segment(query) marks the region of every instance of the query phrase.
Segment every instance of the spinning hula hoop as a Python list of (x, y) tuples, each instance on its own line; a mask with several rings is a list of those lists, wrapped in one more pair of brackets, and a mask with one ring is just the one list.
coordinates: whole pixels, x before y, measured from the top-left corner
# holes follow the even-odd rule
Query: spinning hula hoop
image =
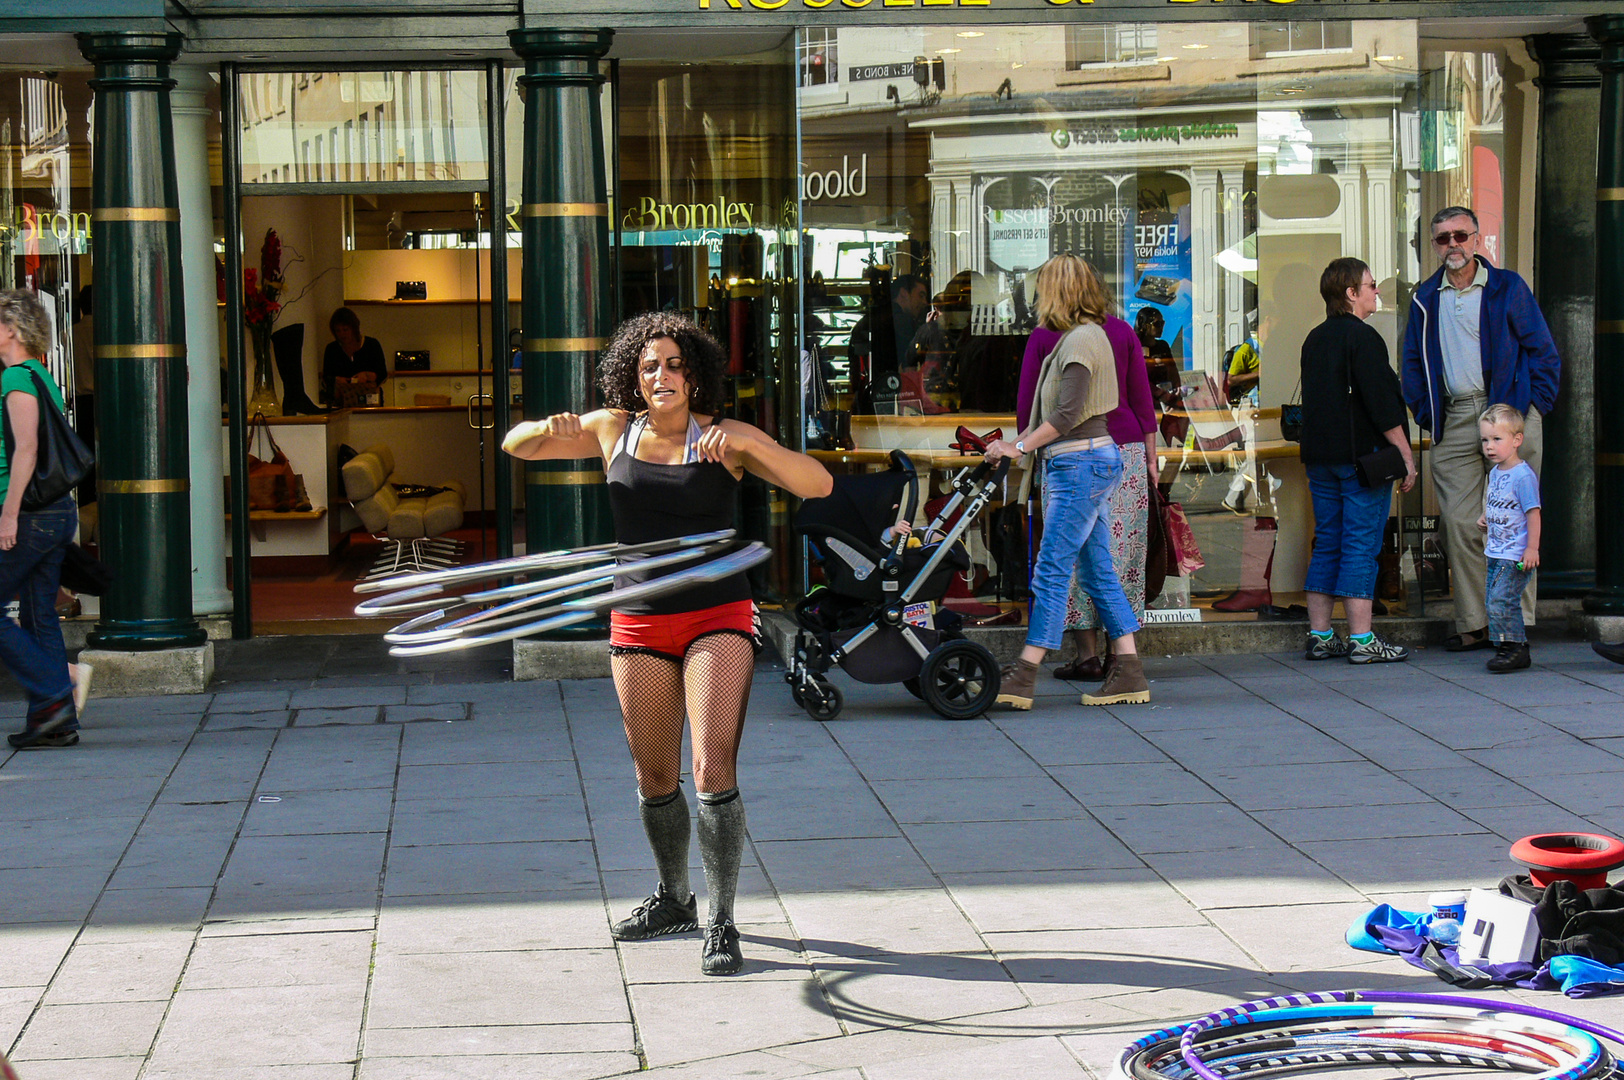
[(1512, 1002), (1458, 996), (1380, 991), (1333, 991), (1263, 999), (1216, 1011), (1190, 1023), (1157, 1031), (1134, 1042), (1118, 1057), (1112, 1080), (1232, 1080), (1337, 1068), (1403, 1063), (1518, 1071), (1539, 1080), (1602, 1080), (1613, 1075), (1617, 1066), (1605, 1043), (1624, 1044), (1624, 1033), (1582, 1018)]

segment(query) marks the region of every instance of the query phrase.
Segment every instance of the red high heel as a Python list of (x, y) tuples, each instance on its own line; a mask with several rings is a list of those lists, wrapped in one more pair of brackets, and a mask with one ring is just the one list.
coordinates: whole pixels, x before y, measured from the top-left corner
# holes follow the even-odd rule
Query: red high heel
[(975, 434), (966, 426), (960, 425), (955, 432), (956, 440), (949, 444), (949, 448), (957, 450), (962, 454), (984, 454), (989, 443), (1003, 438), (1003, 432), (1001, 427), (979, 436)]

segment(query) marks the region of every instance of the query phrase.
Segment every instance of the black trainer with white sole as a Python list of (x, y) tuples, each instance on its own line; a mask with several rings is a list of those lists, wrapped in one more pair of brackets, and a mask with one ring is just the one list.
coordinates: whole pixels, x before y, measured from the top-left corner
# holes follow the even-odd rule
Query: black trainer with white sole
[(698, 928), (696, 899), (691, 892), (685, 903), (658, 891), (637, 907), (629, 917), (612, 925), (611, 932), (613, 938), (620, 941), (634, 941), (693, 931)]
[(702, 973), (706, 975), (730, 975), (738, 973), (742, 969), (743, 961), (738, 930), (730, 920), (710, 925), (706, 930), (702, 955)]

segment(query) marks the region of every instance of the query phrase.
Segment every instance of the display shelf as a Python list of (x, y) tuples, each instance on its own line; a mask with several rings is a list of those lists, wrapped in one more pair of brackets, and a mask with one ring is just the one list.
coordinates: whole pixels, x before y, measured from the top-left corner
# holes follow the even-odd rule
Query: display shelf
[[(313, 507), (310, 511), (289, 511), (285, 512), (256, 510), (251, 510), (248, 516), (250, 521), (262, 522), (277, 521), (312, 521), (322, 519), (327, 514), (327, 507)], [(228, 511), (225, 519), (230, 520), (232, 516)]]

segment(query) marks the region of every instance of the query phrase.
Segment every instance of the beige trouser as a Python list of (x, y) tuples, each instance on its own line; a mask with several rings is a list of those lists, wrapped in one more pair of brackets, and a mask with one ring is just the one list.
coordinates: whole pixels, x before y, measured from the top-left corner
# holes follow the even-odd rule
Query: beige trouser
[[(1482, 454), (1478, 418), (1488, 403), (1483, 395), (1450, 399), (1445, 410), (1443, 434), (1431, 451), (1431, 468), (1445, 532), (1457, 631), (1464, 634), (1479, 631), (1487, 626), (1486, 593), (1486, 564), (1484, 534), (1476, 523), (1483, 514), (1488, 461)], [(1531, 407), (1525, 421), (1524, 442), (1519, 454), (1539, 475), (1542, 455), (1542, 419), (1537, 409)], [(1524, 624), (1534, 626), (1537, 573), (1530, 574), (1521, 602)]]

